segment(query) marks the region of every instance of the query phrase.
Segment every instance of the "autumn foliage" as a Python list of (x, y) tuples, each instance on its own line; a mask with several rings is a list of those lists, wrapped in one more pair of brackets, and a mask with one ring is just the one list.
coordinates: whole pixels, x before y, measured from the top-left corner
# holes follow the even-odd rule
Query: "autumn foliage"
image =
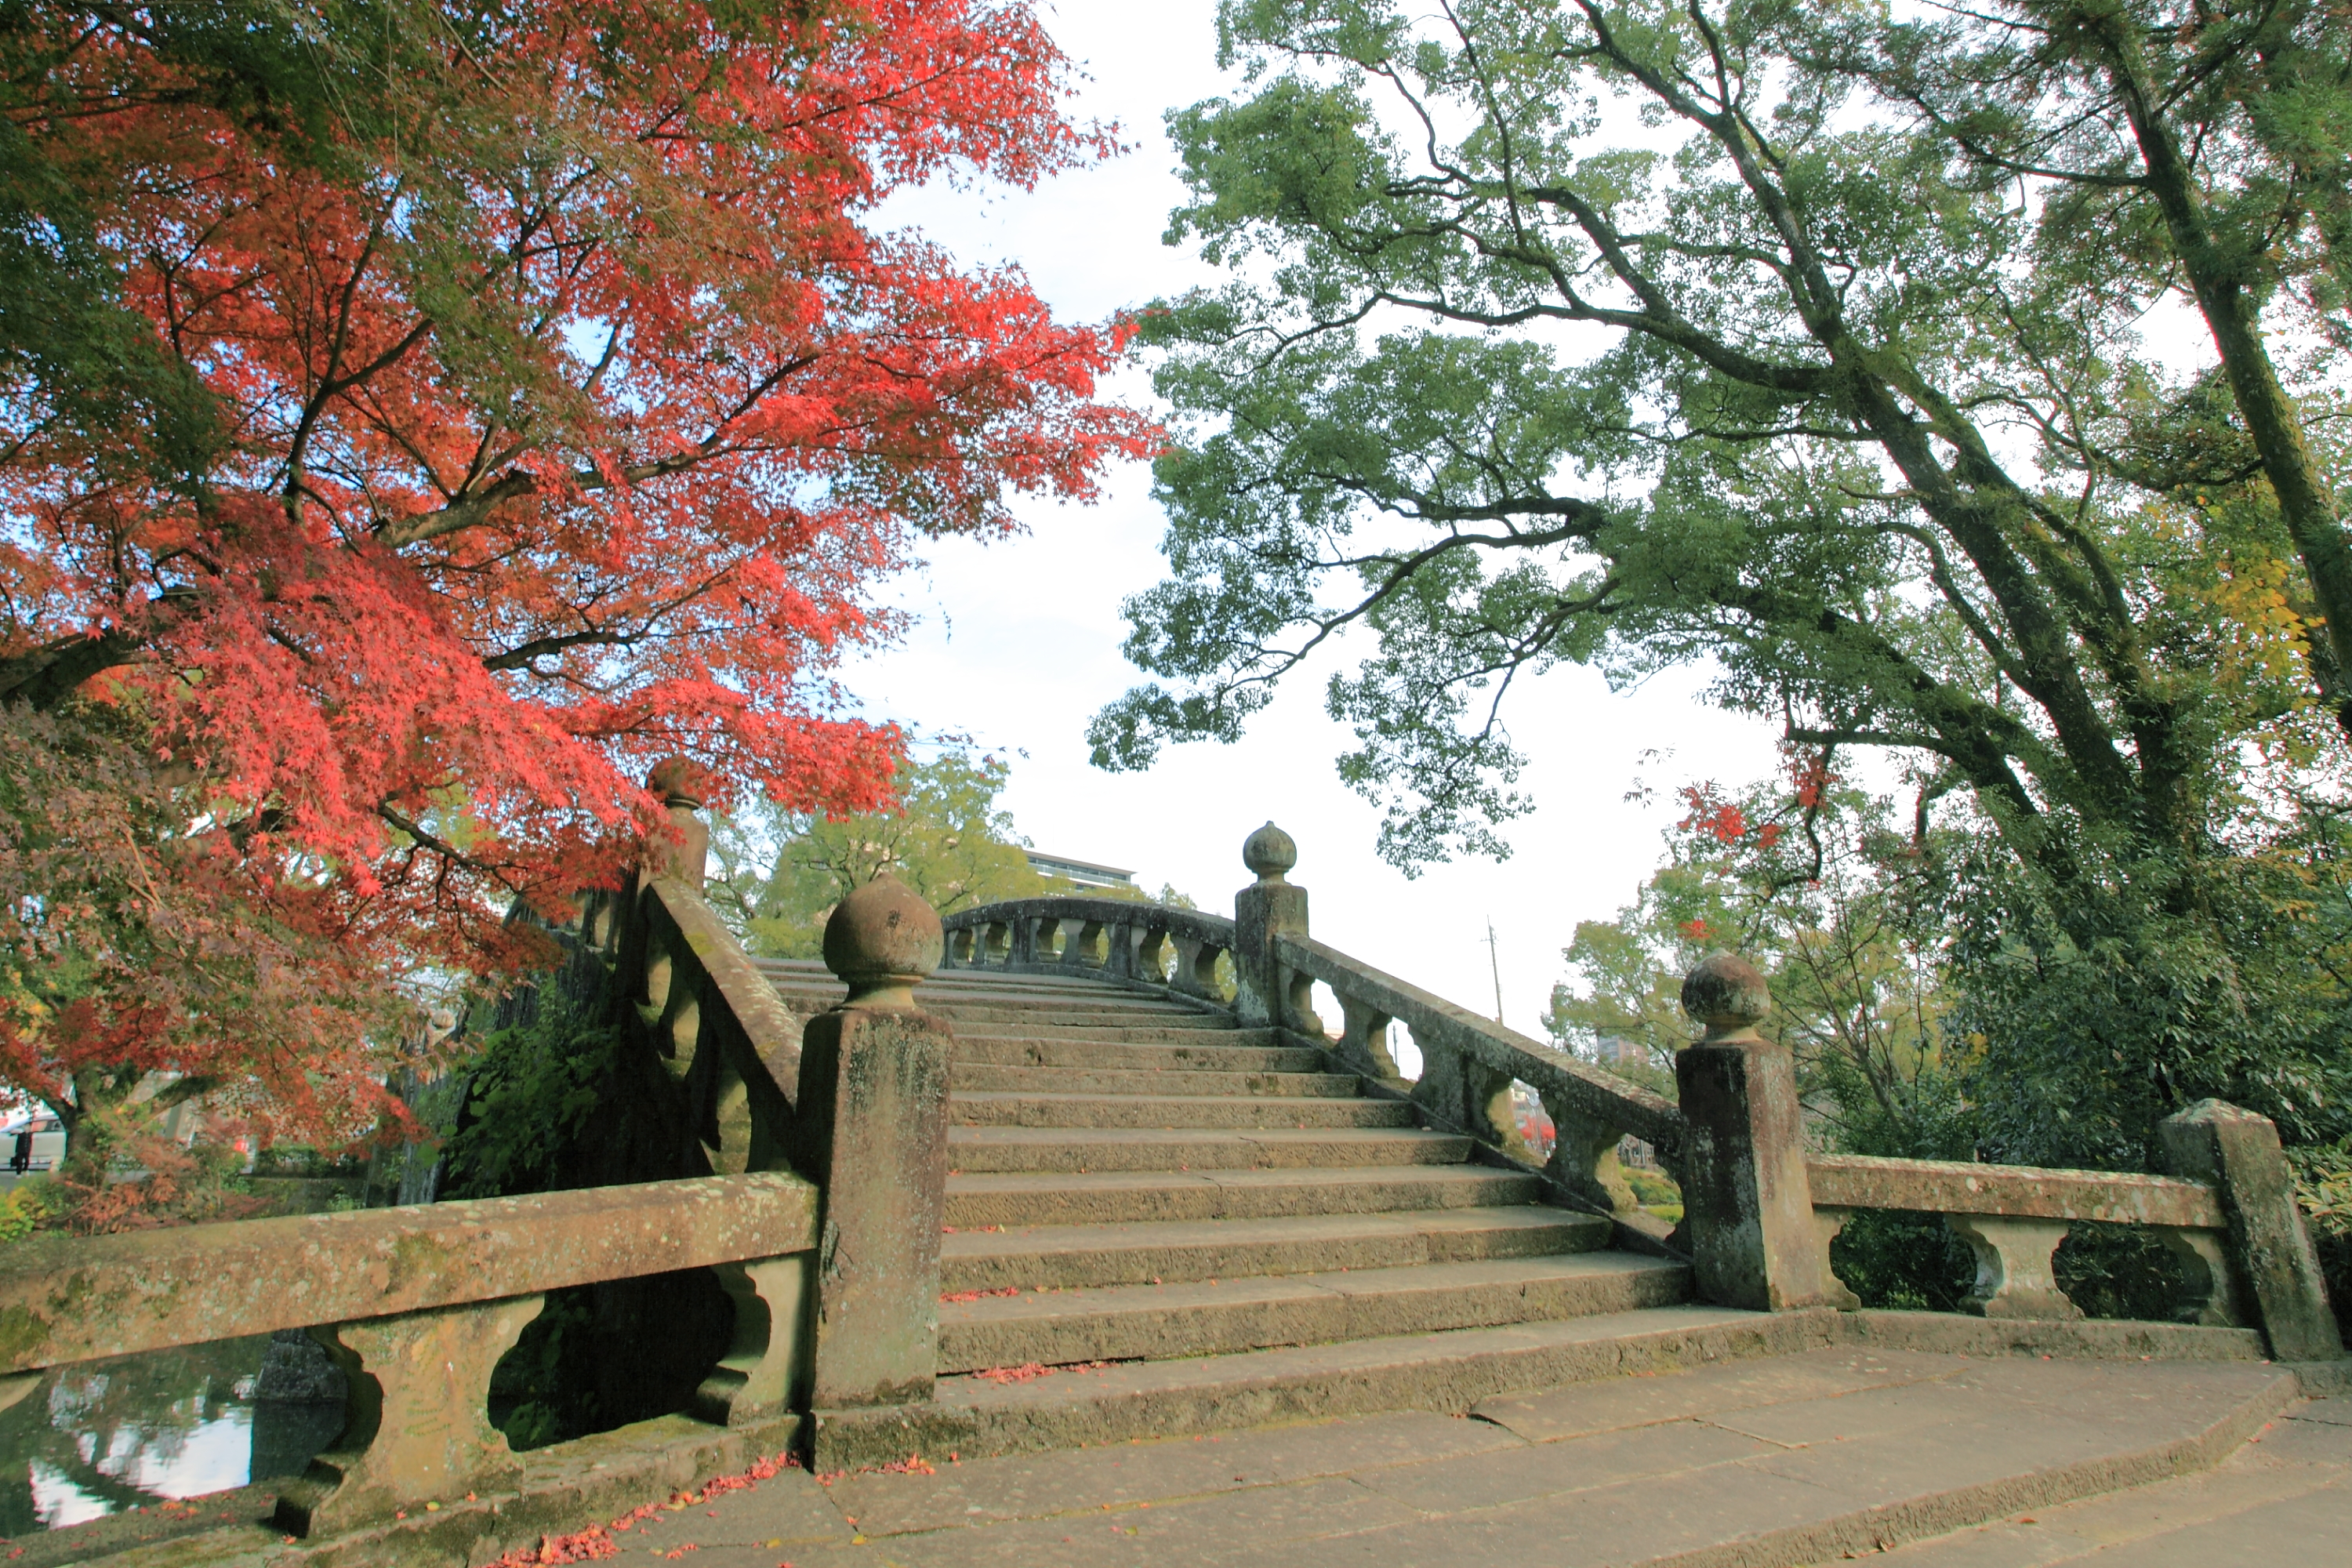
[[(0, 698), (45, 712), (99, 701), (132, 719), (183, 810), (147, 859), (254, 910), (252, 931), (377, 973), (401, 963), (480, 969), (517, 960), (501, 917), (517, 895), (549, 909), (614, 871), (656, 810), (640, 784), (650, 762), (676, 752), (798, 809), (860, 810), (887, 798), (897, 734), (845, 716), (829, 668), (894, 626), (867, 595), (927, 534), (1004, 531), (1012, 491), (1087, 498), (1107, 461), (1147, 450), (1149, 427), (1095, 395), (1125, 328), (1057, 323), (1016, 270), (970, 268), (876, 216), (891, 192), (940, 178), (1027, 183), (1114, 150), (1110, 133), (1063, 116), (1065, 63), (1025, 4), (921, 0), (800, 4), (532, 0), (485, 8), (404, 0), (291, 7), (258, 0), (213, 8), (28, 5), (0, 18)], [(124, 994), (68, 1032), (53, 1006), (18, 995), (9, 1078), (129, 1029), (152, 1066), (253, 1076), (228, 1026), (184, 1027), (199, 997), (147, 1028)]]

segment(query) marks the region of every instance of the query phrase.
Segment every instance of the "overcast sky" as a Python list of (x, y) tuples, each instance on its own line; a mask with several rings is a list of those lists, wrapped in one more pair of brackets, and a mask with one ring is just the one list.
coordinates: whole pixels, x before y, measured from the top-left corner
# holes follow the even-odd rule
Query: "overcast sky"
[[(1160, 578), (1162, 521), (1140, 464), (1114, 474), (1106, 500), (1090, 508), (1025, 505), (1026, 535), (983, 545), (948, 541), (893, 595), (918, 619), (901, 647), (850, 664), (844, 676), (873, 717), (897, 720), (924, 732), (957, 731), (1013, 757), (1007, 806), (1037, 848), (1132, 868), (1150, 889), (1168, 882), (1223, 913), (1247, 876), (1238, 858), (1243, 837), (1271, 818), (1300, 844), (1294, 880), (1310, 889), (1316, 936), (1466, 1006), (1493, 1011), (1486, 923), (1495, 927), (1506, 1022), (1534, 1034), (1577, 921), (1612, 915), (1656, 864), (1675, 785), (1697, 779), (1745, 783), (1775, 765), (1769, 727), (1699, 705), (1697, 674), (1661, 679), (1620, 696), (1591, 671), (1564, 670), (1517, 689), (1506, 717), (1531, 763), (1520, 782), (1541, 808), (1512, 827), (1513, 858), (1433, 867), (1412, 881), (1375, 858), (1378, 811), (1339, 784), (1332, 764), (1352, 738), (1321, 711), (1323, 668), (1292, 680), (1240, 745), (1172, 747), (1148, 773), (1109, 775), (1088, 767), (1082, 732), (1090, 715), (1140, 678), (1120, 656), (1122, 599)], [(1078, 112), (1119, 121), (1135, 151), (1108, 164), (1058, 177), (1034, 194), (923, 192), (892, 204), (887, 217), (915, 224), (969, 262), (1017, 261), (1060, 315), (1088, 321), (1216, 276), (1192, 255), (1160, 244), (1167, 212), (1181, 198), (1161, 112), (1237, 87), (1214, 70), (1213, 6), (1205, 0), (1166, 0), (1155, 5), (1068, 0), (1045, 12), (1055, 37), (1089, 75)], [(1622, 798), (1639, 773), (1659, 790), (1646, 808)], [(1139, 374), (1118, 389), (1138, 402), (1150, 397)], [(1644, 770), (1640, 756), (1653, 749), (1672, 753)]]

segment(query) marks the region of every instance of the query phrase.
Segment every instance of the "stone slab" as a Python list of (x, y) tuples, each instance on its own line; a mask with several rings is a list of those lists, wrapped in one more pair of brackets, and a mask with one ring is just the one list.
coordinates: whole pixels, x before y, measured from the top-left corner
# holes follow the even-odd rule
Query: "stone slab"
[(2352, 1539), (2352, 1428), (2314, 1418), (2311, 1405), (2294, 1407), (2212, 1470), (2033, 1510), (1905, 1546), (1888, 1555), (1889, 1568), (2040, 1568), (2045, 1564), (2090, 1561), (2116, 1565), (2259, 1563), (2276, 1568), (2340, 1561)]
[(1957, 1375), (1961, 1369), (1952, 1359), (1902, 1352), (1871, 1352), (1835, 1347), (1706, 1369), (1612, 1380), (1482, 1402), (1473, 1413), (1533, 1441), (1551, 1441), (1602, 1431), (1787, 1403)]

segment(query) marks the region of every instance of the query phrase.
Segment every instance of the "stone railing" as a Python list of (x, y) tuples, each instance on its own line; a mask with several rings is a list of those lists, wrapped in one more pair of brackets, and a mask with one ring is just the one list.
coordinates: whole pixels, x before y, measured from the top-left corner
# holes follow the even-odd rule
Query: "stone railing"
[(487, 1415), (491, 1373), (554, 1289), (703, 1267), (716, 1269), (737, 1305), (733, 1347), (702, 1384), (693, 1414), (724, 1427), (782, 1421), (806, 1404), (808, 1272), (818, 1234), (816, 1190), (791, 1173), (772, 1173), (387, 1209), (224, 1223), (100, 1237), (33, 1237), (0, 1251), (0, 1402), (23, 1398), (48, 1367), (288, 1329), (309, 1329), (346, 1374), (346, 1425), (339, 1440), (281, 1493), (276, 1524), (293, 1535), (336, 1533), (498, 1493), (515, 1480), (520, 1464)]
[(822, 1208), (821, 1263), (812, 1282), (813, 1338), (804, 1410), (929, 1400), (935, 1376), (940, 1241), (945, 1191), (949, 1025), (918, 1007), (912, 988), (940, 963), (943, 937), (936, 912), (894, 878), (883, 875), (843, 900), (826, 923), (824, 958), (847, 989), (841, 1004), (802, 1023), (702, 897), (709, 837), (695, 769), (676, 760), (656, 767), (647, 784), (667, 800), (671, 838), (653, 845), (628, 887), (589, 900), (577, 932), (581, 952), (608, 970), (611, 1002), (667, 1078), (670, 1146), (656, 1158), (677, 1176), (789, 1169), (816, 1185)]
[[(1664, 1098), (1383, 973), (1307, 936), (1281, 932), (1271, 944), (1279, 974), (1292, 992), (1283, 1005), (1284, 1026), (1315, 1037), (1328, 1034), (1307, 998), (1313, 981), (1328, 985), (1342, 1013), (1342, 1029), (1331, 1049), (1346, 1068), (1406, 1095), (1435, 1124), (1461, 1131), (1515, 1162), (1541, 1168), (1549, 1182), (1581, 1205), (1617, 1218), (1653, 1240), (1664, 1240), (1668, 1228), (1643, 1212), (1622, 1174), (1617, 1151), (1628, 1133), (1652, 1145), (1668, 1170), (1678, 1167), (1685, 1137), (1682, 1113)], [(1553, 1122), (1556, 1140), (1548, 1158), (1523, 1142), (1510, 1101), (1514, 1079), (1534, 1090)], [(1403, 1023), (1423, 1058), (1418, 1080), (1405, 1084), (1387, 1044), (1391, 1023)]]
[(2173, 1315), (2177, 1321), (2216, 1326), (2242, 1326), (2249, 1320), (2238, 1305), (2241, 1286), (2226, 1255), (2228, 1230), (2220, 1194), (2211, 1184), (2152, 1175), (1840, 1155), (1816, 1155), (1808, 1161), (1808, 1181), (1824, 1248), (1831, 1245), (1855, 1210), (1884, 1209), (1938, 1215), (1977, 1254), (1978, 1276), (1965, 1310), (1986, 1317), (2074, 1318), (2083, 1315), (2054, 1281), (2051, 1258), (2073, 1226), (2088, 1222), (2148, 1227), (2185, 1264), (2186, 1290)]
[(1716, 952), (1690, 973), (1682, 1004), (1706, 1034), (1676, 1056), (1678, 1100), (1693, 1132), (1683, 1177), (1687, 1234), (1701, 1290), (1709, 1300), (1775, 1310), (1811, 1305), (1859, 1306), (1832, 1267), (1831, 1245), (1856, 1210), (1875, 1209), (1936, 1215), (1973, 1250), (1979, 1271), (1964, 1308), (1986, 1318), (2065, 1320), (2083, 1316), (2056, 1282), (2052, 1258), (2072, 1226), (2092, 1222), (2147, 1229), (2182, 1263), (2186, 1283), (2173, 1316), (2190, 1324), (2259, 1328), (2277, 1360), (2337, 1359), (2344, 1353), (2275, 1130), (2266, 1119), (2210, 1100), (2178, 1113), (2158, 1129), (2170, 1175), (1811, 1154), (1790, 1051), (1758, 1030), (1771, 1004), (1763, 975), (1736, 955)]
[(1235, 941), (1234, 921), (1223, 917), (1164, 905), (1081, 896), (1057, 896), (1000, 902), (945, 916), (945, 969), (981, 969), (1034, 973), (1086, 973), (1094, 977), (1163, 988), (1189, 997), (1222, 1004), (1232, 1001), (1232, 988), (1218, 976), (1218, 960), (1231, 953)]
[[(1682, 1004), (1705, 1032), (1677, 1054), (1675, 1102), (1354, 960), (1309, 935), (1307, 890), (1286, 880), (1297, 850), (1270, 822), (1244, 843), (1243, 860), (1258, 879), (1236, 895), (1234, 919), (1102, 899), (1053, 898), (993, 904), (948, 918), (947, 966), (1087, 975), (1229, 1004), (1244, 1024), (1271, 1025), (1328, 1051), (1338, 1068), (1412, 1102), (1427, 1123), (1471, 1135), (1492, 1158), (1538, 1169), (1561, 1201), (1612, 1215), (1622, 1242), (1688, 1257), (1701, 1300), (1764, 1310), (1859, 1304), (1832, 1268), (1831, 1246), (1854, 1211), (1878, 1208), (1937, 1215), (1975, 1251), (1979, 1275), (1966, 1309), (1989, 1318), (2080, 1318), (2053, 1275), (2052, 1258), (2072, 1226), (2098, 1222), (2146, 1228), (2179, 1259), (2186, 1282), (2174, 1315), (2188, 1324), (2259, 1328), (2280, 1360), (2328, 1360), (2344, 1354), (2274, 1128), (2264, 1118), (2211, 1100), (2180, 1112), (2161, 1128), (2168, 1176), (1811, 1154), (1790, 1052), (1757, 1030), (1770, 1004), (1763, 975), (1731, 953), (1712, 954), (1685, 980)], [(1672, 1231), (1640, 1209), (1618, 1165), (1617, 1145), (1628, 1134), (1650, 1143), (1683, 1190), (1685, 1221)], [(1508, 1098), (1515, 1079), (1535, 1091), (1555, 1125), (1556, 1145), (1544, 1161), (1521, 1140)], [(1391, 1023), (1405, 1024), (1423, 1058), (1418, 1079), (1403, 1080), (1387, 1043)], [(1335, 1039), (1313, 1007), (1316, 984), (1328, 987), (1343, 1016)], [(1236, 983), (1229, 995), (1209, 982), (1220, 954), (1230, 954)]]
[[(1472, 1136), (1493, 1155), (1541, 1172), (1559, 1195), (1576, 1206), (1612, 1215), (1640, 1246), (1665, 1244), (1670, 1227), (1642, 1210), (1620, 1168), (1617, 1147), (1628, 1133), (1651, 1144), (1669, 1168), (1680, 1158), (1684, 1121), (1674, 1104), (1636, 1085), (1455, 1005), (1310, 938), (1306, 889), (1285, 879), (1297, 855), (1291, 838), (1269, 822), (1245, 841), (1243, 859), (1259, 880), (1237, 895), (1234, 919), (1154, 904), (1082, 897), (1051, 897), (996, 903), (946, 916), (946, 968), (1086, 975), (1231, 1005), (1244, 1023), (1291, 1030), (1377, 1088), (1412, 1100), (1429, 1122)], [(1508, 1103), (1514, 1079), (1537, 1093), (1553, 1121), (1557, 1140), (1548, 1158), (1525, 1145)], [(1404, 1081), (1387, 1044), (1391, 1023), (1404, 1024), (1423, 1057), (1418, 1080)], [(1328, 986), (1344, 1017), (1336, 1043), (1312, 1007), (1315, 983)], [(1230, 989), (1216, 984), (1217, 960), (1230, 955), (1236, 981)]]

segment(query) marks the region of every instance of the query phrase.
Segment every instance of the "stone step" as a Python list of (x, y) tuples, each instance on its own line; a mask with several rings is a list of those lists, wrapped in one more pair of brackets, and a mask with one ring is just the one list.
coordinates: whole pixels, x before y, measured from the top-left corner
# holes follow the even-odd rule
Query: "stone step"
[(1462, 1164), (1471, 1157), (1472, 1142), (1465, 1136), (1408, 1127), (1390, 1129), (1331, 1129), (1187, 1130), (950, 1126), (948, 1134), (950, 1165), (958, 1173), (1071, 1173), (1324, 1168), (1333, 1169), (1405, 1164), (1444, 1166)]
[(1316, 1072), (1325, 1068), (1325, 1054), (1313, 1048), (1224, 1043), (1240, 1035), (1255, 1035), (1256, 1030), (1206, 1037), (1218, 1042), (1131, 1045), (1101, 1043), (1094, 1040), (1034, 1039), (1010, 1035), (976, 1036), (958, 1029), (951, 1051), (952, 1061), (1045, 1067), (1056, 1066), (1153, 1070), (1170, 1068), (1224, 1072)]
[(1579, 1254), (1174, 1284), (1069, 1289), (941, 1303), (939, 1367), (942, 1373), (1119, 1360), (1162, 1360), (1566, 1319), (1677, 1304), (1690, 1298), (1687, 1266), (1615, 1252)]
[[(2134, 1568), (2341, 1562), (2352, 1514), (2344, 1482), (2352, 1431), (2282, 1367), (2090, 1363), (1877, 1352), (1835, 1344), (1798, 1353), (1591, 1376), (1549, 1390), (1511, 1390), (1474, 1405), (1339, 1412), (1234, 1429), (1214, 1407), (1202, 1414), (1217, 1426), (1057, 1454), (981, 1458), (994, 1432), (1123, 1424), (1122, 1398), (1183, 1411), (1184, 1396), (1162, 1383), (1137, 1392), (1118, 1369), (1034, 1379), (1019, 1398), (971, 1400), (914, 1436), (946, 1438), (958, 1464), (799, 1484), (849, 1514), (868, 1554), (911, 1568), (1038, 1562), (1278, 1563), (1304, 1568), (1542, 1563), (1548, 1568), (1750, 1568), (1856, 1560), (1960, 1568), (2113, 1564)], [(1231, 1391), (1234, 1405), (1307, 1403), (1322, 1391), (1300, 1376), (1279, 1387), (1266, 1375)], [(880, 1420), (845, 1412), (818, 1448), (876, 1453)], [(722, 1541), (755, 1540), (808, 1510), (796, 1496), (753, 1519), (729, 1518)], [(1330, 1404), (1360, 1402), (1366, 1390), (1338, 1385)], [(1656, 1357), (1654, 1332), (1620, 1342)]]
[(950, 1081), (955, 1091), (1035, 1095), (1064, 1094), (1128, 1096), (1289, 1099), (1350, 1099), (1361, 1092), (1358, 1076), (1317, 1071), (1255, 1072), (1190, 1070), (1173, 1066), (1151, 1069), (1080, 1066), (1035, 1066), (980, 1063), (959, 1060), (953, 1064)]
[(1204, 1221), (1023, 1226), (954, 1231), (941, 1238), (942, 1290), (1135, 1285), (1402, 1267), (1425, 1263), (1547, 1256), (1601, 1249), (1611, 1243), (1612, 1225), (1605, 1217), (1533, 1205)]
[(974, 1458), (1218, 1432), (1280, 1422), (1410, 1409), (1464, 1415), (1486, 1399), (1620, 1374), (1666, 1371), (1811, 1348), (1837, 1331), (1834, 1313), (1818, 1310), (1769, 1314), (1682, 1304), (1529, 1323), (1161, 1361), (1140, 1361), (1010, 1382), (970, 1374), (942, 1377), (931, 1405), (819, 1413), (814, 1438), (815, 1468), (824, 1471), (881, 1465), (914, 1453)]
[(976, 1020), (945, 1010), (938, 1010), (956, 1026), (959, 1037), (1079, 1041), (1115, 1044), (1220, 1044), (1239, 1047), (1266, 1047), (1278, 1044), (1276, 1033), (1270, 1029), (1244, 1029), (1213, 1020), (1195, 1025), (1180, 1017), (1145, 1023), (1118, 1019), (1060, 1021), (1053, 1014), (1013, 1012), (1004, 1017)]
[(950, 1121), (966, 1126), (1023, 1126), (1075, 1128), (1209, 1129), (1402, 1128), (1414, 1124), (1412, 1107), (1403, 1101), (1368, 1100), (1265, 1099), (1200, 1095), (1104, 1095), (952, 1091), (948, 1107)]
[[(1036, 1026), (1068, 1032), (1122, 1027), (1161, 1028), (1186, 1033), (1232, 1031), (1236, 1026), (1230, 1015), (1177, 1008), (1117, 1007), (1079, 1001), (1055, 1005), (992, 997), (969, 999), (934, 994), (926, 985), (917, 994), (924, 1009), (980, 1032), (1025, 1032)], [(779, 986), (775, 990), (787, 1005), (807, 1012), (829, 1008), (843, 1000), (844, 989), (837, 984), (829, 988)]]
[(961, 1227), (1093, 1224), (1276, 1217), (1288, 1215), (1401, 1212), (1421, 1209), (1507, 1206), (1538, 1202), (1542, 1184), (1532, 1174), (1478, 1166), (1405, 1164), (1340, 1169), (1108, 1171), (1079, 1175), (1068, 1173), (956, 1173), (946, 1185), (946, 1223)]

